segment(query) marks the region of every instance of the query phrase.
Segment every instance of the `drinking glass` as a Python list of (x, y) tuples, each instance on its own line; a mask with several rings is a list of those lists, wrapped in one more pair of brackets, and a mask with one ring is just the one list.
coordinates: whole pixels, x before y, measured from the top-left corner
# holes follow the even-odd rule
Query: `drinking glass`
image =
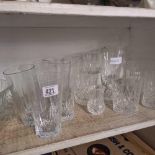
[(87, 104), (89, 97), (89, 89), (91, 89), (90, 80), (92, 81), (93, 80), (91, 79), (96, 80), (96, 76), (93, 75), (97, 75), (101, 72), (102, 64), (101, 65), (102, 57), (101, 59), (100, 54), (99, 50), (93, 50), (86, 53), (79, 55), (75, 58), (73, 59), (77, 62), (73, 65), (75, 65), (75, 71), (74, 71), (77, 76), (74, 78), (76, 78), (75, 82), (76, 84), (75, 101), (76, 102), (79, 104), (83, 105), (87, 105)]
[(14, 110), (14, 106), (13, 103), (11, 99), (11, 94), (10, 90), (12, 89), (12, 84), (8, 84), (6, 80), (4, 79), (0, 79), (0, 122), (1, 122), (0, 124), (2, 125), (2, 122), (6, 122), (11, 118), (15, 115), (13, 114), (15, 114), (13, 108)]
[(155, 109), (155, 70), (147, 69), (149, 70), (145, 70), (144, 73), (144, 80), (143, 89), (142, 93), (143, 91), (142, 101), (142, 105), (144, 105), (146, 107)]
[(133, 62), (130, 62), (126, 64), (125, 69), (125, 73), (122, 79), (117, 79), (114, 81), (113, 82), (113, 110), (116, 112), (127, 114), (133, 114), (138, 111), (138, 106), (140, 98), (141, 91), (142, 85), (142, 79), (140, 69), (141, 68), (137, 67), (137, 64)]
[(61, 97), (62, 107), (61, 111), (62, 109), (62, 121), (69, 120), (73, 119), (74, 115), (74, 89), (73, 82), (74, 84), (73, 79), (74, 81), (73, 77), (73, 73), (71, 67), (71, 60), (66, 58), (61, 59), (63, 60), (58, 61), (58, 65), (60, 65), (61, 70), (60, 74), (61, 80), (61, 93), (60, 91)]
[(98, 115), (102, 114), (105, 108), (104, 101), (104, 89), (105, 91), (103, 84), (102, 86), (101, 77), (101, 73), (88, 73), (88, 79), (87, 77), (88, 85), (88, 96), (87, 109), (92, 115)]
[(105, 47), (101, 49), (101, 54), (103, 66), (102, 71), (102, 82), (105, 87), (105, 92), (104, 94), (105, 100), (112, 100), (112, 83), (113, 79), (120, 79), (123, 75), (124, 59), (123, 53), (124, 53), (123, 49), (119, 48), (114, 48), (114, 51), (110, 51), (107, 47)]
[(103, 61), (102, 57), (101, 53), (102, 55), (101, 49), (94, 49), (96, 50), (92, 50), (88, 52), (87, 51), (84, 55), (83, 53), (82, 59), (83, 58), (82, 62), (83, 61), (82, 71), (84, 72), (93, 73), (97, 73), (101, 72), (101, 71), (103, 67), (102, 64), (103, 66)]
[(59, 65), (55, 62), (51, 62), (48, 60), (42, 60), (36, 64), (36, 68), (37, 74), (40, 90), (40, 94), (41, 98), (39, 104), (34, 104), (34, 107), (32, 108), (36, 109), (33, 111), (35, 126), (36, 134), (40, 136), (41, 137), (54, 137), (59, 134), (61, 127), (61, 109), (60, 92), (61, 88), (60, 87), (60, 76), (59, 78), (60, 73), (60, 69)]
[(89, 82), (88, 77), (89, 79), (89, 74), (87, 73), (80, 73), (80, 74), (76, 82), (77, 82), (76, 84), (76, 88), (74, 98), (76, 103), (82, 105), (87, 105), (87, 102), (89, 98)]
[(103, 96), (104, 92), (104, 88), (102, 87), (97, 87), (95, 88), (91, 90), (90, 89), (89, 95), (89, 99), (87, 104), (87, 108), (89, 112), (93, 115), (99, 115), (103, 113), (105, 109), (104, 98), (104, 94)]
[(80, 54), (77, 54), (71, 57), (72, 67), (71, 65), (72, 71), (72, 79), (74, 79), (74, 101), (78, 104), (82, 105), (86, 105), (87, 103), (88, 98), (87, 91), (88, 81), (86, 80), (87, 78), (87, 74), (82, 74), (84, 73), (83, 69), (84, 71), (85, 62), (83, 60), (83, 54), (79, 53)]
[(18, 65), (10, 67), (3, 72), (4, 76), (5, 76), (7, 81), (9, 85), (12, 84), (13, 86), (11, 89), (11, 91), (12, 97), (16, 105), (15, 105), (17, 109), (17, 113), (20, 117), (23, 123), (27, 126), (33, 126), (34, 124), (33, 118), (32, 115), (32, 105), (34, 104), (38, 104), (39, 100), (38, 95), (39, 92), (37, 78), (35, 72), (35, 66), (32, 64), (27, 64), (23, 65)]

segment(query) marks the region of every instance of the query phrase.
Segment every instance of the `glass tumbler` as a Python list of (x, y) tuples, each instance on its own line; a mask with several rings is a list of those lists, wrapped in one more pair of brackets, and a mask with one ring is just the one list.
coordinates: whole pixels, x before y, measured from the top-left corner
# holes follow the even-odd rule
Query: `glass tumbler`
[(4, 79), (0, 79), (0, 126), (1, 126), (9, 120), (15, 116), (14, 110), (12, 109), (14, 109), (14, 105), (11, 99), (11, 94), (10, 90), (12, 89), (12, 84), (8, 84), (6, 80)]
[(101, 79), (101, 73), (97, 73), (96, 75), (96, 73), (92, 74), (88, 73), (88, 78), (87, 78), (89, 85), (88, 94), (89, 98), (87, 104), (87, 110), (93, 115), (98, 115), (102, 114), (105, 108), (104, 99), (104, 94), (105, 88), (102, 84)]
[(93, 115), (99, 115), (103, 113), (105, 109), (104, 99), (104, 95), (102, 94), (104, 94), (104, 90), (106, 90), (102, 87), (97, 87), (95, 88), (91, 90), (90, 89), (89, 95), (89, 99), (87, 104), (87, 108), (88, 112), (89, 112)]
[(117, 49), (115, 48), (113, 52), (108, 49), (108, 48), (105, 47), (101, 49), (102, 65), (103, 63), (102, 74), (102, 82), (105, 87), (105, 91), (104, 96), (106, 101), (112, 100), (112, 81), (115, 79), (120, 79), (123, 75), (124, 60), (123, 59), (123, 50), (121, 49)]
[(33, 110), (35, 126), (36, 134), (40, 136), (41, 137), (52, 137), (52, 138), (58, 135), (60, 131), (61, 127), (61, 109), (60, 92), (61, 88), (60, 87), (60, 79), (59, 81), (60, 70), (59, 65), (55, 62), (51, 62), (48, 60), (42, 60), (36, 64), (36, 68), (37, 74), (40, 90), (41, 102), (38, 104), (34, 104)]
[(83, 72), (94, 73), (92, 74), (97, 73), (101, 72), (101, 71), (103, 67), (102, 65), (103, 65), (102, 61), (103, 62), (101, 50), (102, 49), (94, 49), (96, 50), (92, 50), (83, 54), (82, 58), (83, 60), (83, 66), (80, 66), (83, 68), (81, 69)]
[(132, 62), (126, 64), (124, 77), (121, 79), (117, 79), (114, 81), (113, 82), (113, 110), (116, 112), (127, 114), (131, 115), (138, 111), (138, 106), (140, 99), (141, 90), (142, 86), (142, 79), (140, 69), (136, 67), (138, 65)]
[(144, 77), (143, 84), (144, 82), (143, 86), (142, 95), (143, 93), (142, 98), (142, 105), (144, 105), (146, 107), (155, 109), (155, 71), (153, 70), (147, 69), (149, 70), (145, 70), (144, 73)]
[(99, 75), (97, 74), (101, 73), (102, 63), (101, 65), (102, 59), (100, 53), (101, 52), (97, 49), (98, 50), (93, 50), (86, 53), (82, 54), (75, 58), (78, 58), (77, 63), (75, 63), (75, 69), (76, 73), (75, 74), (77, 75), (75, 79), (76, 79), (76, 85), (75, 102), (82, 105), (87, 105), (88, 99), (89, 99), (90, 81), (88, 80), (92, 80), (93, 76), (95, 81), (97, 77), (92, 75)]
[(86, 62), (84, 62), (83, 58), (83, 54), (80, 53), (80, 54), (75, 55), (71, 57), (72, 64), (71, 68), (72, 72), (72, 78), (74, 82), (74, 99), (75, 103), (82, 105), (86, 105), (88, 100), (88, 90), (87, 92), (88, 86), (88, 79), (87, 81), (88, 74), (85, 74), (84, 70), (85, 66), (84, 68)]
[(33, 118), (32, 115), (32, 105), (34, 104), (38, 104), (39, 100), (38, 95), (39, 94), (38, 83), (37, 78), (35, 72), (35, 66), (32, 64), (27, 64), (25, 65), (19, 65), (10, 67), (3, 72), (4, 76), (5, 76), (8, 83), (8, 84), (12, 84), (13, 86), (11, 90), (12, 97), (14, 101), (17, 114), (21, 119), (25, 126), (33, 126), (34, 124)]
[(61, 93), (62, 110), (61, 108), (62, 116), (62, 121), (70, 120), (73, 119), (74, 115), (74, 85), (73, 87), (74, 82), (72, 81), (74, 81), (73, 77), (72, 73), (73, 74), (71, 66), (71, 60), (66, 58), (64, 58), (58, 61), (58, 65), (60, 65), (61, 70), (60, 74), (61, 80), (61, 90), (60, 95)]
[(74, 96), (75, 100), (76, 103), (84, 106), (88, 104), (87, 103), (89, 98), (89, 82), (88, 80), (89, 74), (85, 73), (79, 73), (81, 74), (78, 81), (77, 82), (76, 86), (77, 88), (76, 87), (75, 98)]

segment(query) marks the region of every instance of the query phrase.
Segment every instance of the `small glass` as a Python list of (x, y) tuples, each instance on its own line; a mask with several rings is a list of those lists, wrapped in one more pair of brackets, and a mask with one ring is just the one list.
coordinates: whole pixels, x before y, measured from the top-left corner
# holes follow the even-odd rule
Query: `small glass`
[(76, 103), (81, 105), (85, 105), (83, 106), (87, 105), (87, 102), (89, 98), (89, 82), (88, 77), (89, 79), (89, 74), (87, 73), (80, 73), (80, 75), (77, 81), (76, 86), (75, 94), (74, 98)]
[(87, 104), (87, 108), (89, 112), (93, 115), (98, 115), (102, 114), (105, 108), (104, 101), (104, 94), (105, 88), (102, 84), (101, 79), (101, 73), (97, 73), (96, 75), (96, 73), (92, 74), (88, 73), (88, 80), (87, 78), (89, 85), (88, 89), (89, 87), (88, 96), (89, 96)]
[(114, 81), (113, 82), (113, 110), (116, 112), (127, 114), (133, 114), (138, 111), (138, 106), (140, 99), (141, 90), (142, 86), (142, 79), (140, 70), (136, 63), (132, 62), (128, 63), (127, 63), (125, 67), (125, 73), (123, 78), (121, 79), (117, 79)]
[(144, 105), (146, 107), (155, 109), (155, 70), (152, 69), (151, 71), (151, 66), (149, 69), (144, 71), (144, 81), (142, 93), (143, 94), (142, 97), (142, 105)]
[(103, 65), (103, 61), (101, 53), (101, 49), (94, 49), (96, 50), (92, 50), (88, 52), (83, 54), (82, 58), (83, 60), (82, 59), (83, 63), (82, 70), (83, 72), (94, 73), (98, 73), (102, 71)]
[(2, 125), (2, 122), (7, 121), (11, 118), (15, 116), (14, 109), (15, 108), (11, 98), (11, 94), (10, 90), (11, 90), (13, 86), (12, 84), (8, 84), (6, 80), (4, 79), (0, 79), (0, 122), (1, 122), (0, 124)]
[(61, 127), (61, 110), (60, 91), (61, 91), (60, 84), (60, 76), (59, 78), (60, 73), (60, 69), (59, 65), (55, 62), (52, 62), (48, 60), (41, 60), (40, 62), (36, 64), (36, 68), (37, 74), (40, 90), (40, 101), (38, 105), (38, 103), (34, 104), (33, 109), (34, 109), (33, 112), (35, 125), (36, 135), (38, 135), (41, 137), (52, 137), (52, 138), (58, 135), (60, 131)]
[(32, 115), (32, 105), (39, 102), (38, 93), (39, 95), (38, 83), (37, 78), (35, 72), (35, 66), (32, 64), (26, 64), (24, 65), (19, 65), (10, 67), (3, 72), (4, 76), (5, 76), (7, 81), (9, 85), (12, 84), (13, 86), (11, 90), (12, 97), (15, 103), (16, 110), (18, 117), (19, 115), (21, 119), (25, 126), (33, 126), (34, 124), (33, 118)]
[(102, 87), (98, 87), (96, 88), (95, 88), (91, 90), (90, 89), (89, 95), (89, 99), (87, 104), (87, 108), (89, 112), (93, 115), (99, 115), (103, 113), (105, 109), (104, 98), (104, 94), (103, 96), (104, 92), (104, 88)]

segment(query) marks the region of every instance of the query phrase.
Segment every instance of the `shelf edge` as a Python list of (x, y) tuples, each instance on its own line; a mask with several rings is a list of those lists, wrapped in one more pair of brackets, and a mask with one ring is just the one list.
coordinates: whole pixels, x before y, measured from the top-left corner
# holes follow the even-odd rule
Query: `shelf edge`
[(9, 1), (5, 2), (1, 1), (3, 2), (0, 2), (0, 13), (17, 13), (28, 14), (32, 14), (55, 15), (69, 15), (88, 16), (94, 16), (113, 17), (131, 17), (150, 18), (155, 18), (155, 10), (151, 9), (141, 8), (136, 8), (122, 7), (104, 6), (82, 5), (76, 4), (70, 4), (50, 3), (46, 3), (26, 2), (13, 2)]
[(17, 152), (13, 153), (8, 154), (10, 155), (27, 155), (42, 154), (54, 151), (60, 150), (66, 148), (75, 146), (94, 141), (106, 138), (113, 136), (130, 132), (141, 129), (153, 126), (155, 125), (155, 120), (150, 120), (150, 121), (139, 123), (127, 126), (114, 129), (106, 131), (99, 132), (83, 136), (71, 139), (64, 141), (54, 143), (38, 147)]

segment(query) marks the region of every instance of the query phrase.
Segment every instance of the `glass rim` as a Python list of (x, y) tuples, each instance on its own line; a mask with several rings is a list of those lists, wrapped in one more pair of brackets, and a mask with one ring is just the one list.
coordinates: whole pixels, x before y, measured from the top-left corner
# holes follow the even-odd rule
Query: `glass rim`
[[(17, 71), (17, 67), (20, 67), (20, 65), (16, 65), (9, 67), (3, 71), (3, 74), (6, 75), (13, 75), (18, 74), (24, 72), (26, 72), (36, 67), (35, 66), (34, 64), (22, 64), (22, 66), (28, 66), (24, 68), (26, 69), (18, 70)], [(13, 69), (15, 70), (12, 70)]]
[[(40, 62), (46, 62), (50, 64), (70, 64), (72, 62), (68, 59), (63, 58), (61, 59), (41, 59)], [(65, 62), (62, 61), (63, 59), (64, 61)]]

